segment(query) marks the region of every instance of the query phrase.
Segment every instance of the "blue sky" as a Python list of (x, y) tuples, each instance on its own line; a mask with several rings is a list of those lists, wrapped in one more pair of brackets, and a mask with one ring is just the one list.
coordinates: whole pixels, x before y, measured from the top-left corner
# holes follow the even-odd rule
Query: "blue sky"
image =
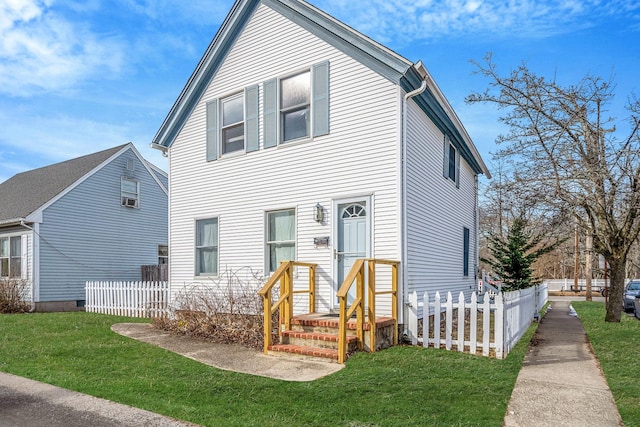
[[(234, 1), (225, 0), (0, 0), (0, 182), (25, 171), (132, 141), (144, 157), (165, 170), (168, 162), (148, 145)], [(422, 60), (462, 120), (489, 167), (495, 138), (500, 131), (498, 112), (488, 106), (464, 104), (464, 97), (473, 91), (483, 91), (488, 82), (474, 74), (470, 60), (481, 61), (487, 52), (493, 52), (494, 61), (504, 73), (525, 61), (529, 68), (544, 76), (555, 77), (561, 82), (572, 83), (588, 73), (615, 78), (617, 96), (608, 113), (618, 117), (625, 117), (624, 105), (631, 92), (640, 95), (640, 3), (636, 0), (417, 0), (409, 3), (404, 0), (315, 0), (311, 3), (414, 62)]]

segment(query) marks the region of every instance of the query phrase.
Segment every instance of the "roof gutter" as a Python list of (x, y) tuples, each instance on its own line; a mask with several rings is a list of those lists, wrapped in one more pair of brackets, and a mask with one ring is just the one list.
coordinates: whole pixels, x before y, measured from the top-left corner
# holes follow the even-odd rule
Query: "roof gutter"
[(165, 146), (154, 142), (153, 141), (150, 145), (151, 148), (157, 149), (161, 151), (163, 156), (164, 157), (168, 157), (167, 151), (168, 153), (168, 147)]
[(22, 224), (25, 219), (26, 218), (11, 218), (13, 219), (1, 220), (0, 221), (0, 227), (11, 226), (18, 225), (22, 225)]
[(412, 66), (420, 77), (421, 81), (420, 87), (404, 95), (402, 106), (402, 125), (400, 175), (401, 173), (401, 216), (401, 258), (402, 262), (401, 271), (402, 296), (401, 307), (402, 323), (405, 324), (405, 334), (406, 332), (406, 322), (403, 320), (407, 317), (405, 311), (406, 307), (404, 302), (407, 301), (408, 283), (408, 267), (407, 263), (408, 245), (407, 206), (407, 193), (406, 189), (407, 185), (406, 160), (407, 150), (407, 121), (408, 113), (407, 104), (410, 99), (423, 93), (427, 87), (427, 80), (429, 76), (422, 62), (420, 61)]

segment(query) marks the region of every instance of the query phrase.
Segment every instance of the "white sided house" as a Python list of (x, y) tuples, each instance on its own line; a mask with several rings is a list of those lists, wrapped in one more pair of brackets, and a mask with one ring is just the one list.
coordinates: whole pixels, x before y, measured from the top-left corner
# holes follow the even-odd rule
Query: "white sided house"
[[(421, 63), (414, 64), (302, 0), (237, 0), (159, 130), (152, 145), (168, 153), (170, 160), (170, 283), (173, 296), (192, 285), (207, 287), (244, 268), (269, 277), (284, 259), (315, 264), (315, 312), (329, 312), (339, 309), (336, 293), (356, 260), (372, 258), (399, 261), (398, 310), (400, 324), (409, 293), (436, 290), (471, 291), (476, 283), (477, 251), (477, 177), (490, 174), (458, 117)], [(391, 298), (383, 296), (378, 309), (389, 314)], [(295, 303), (294, 312), (307, 312), (306, 298)], [(304, 268), (296, 269), (296, 281), (307, 280)]]
[(85, 281), (114, 280), (141, 280), (141, 265), (157, 265), (167, 249), (168, 178), (166, 173), (144, 160), (132, 144), (128, 143), (110, 149), (18, 174), (0, 184), (0, 280), (16, 280), (27, 285), (29, 299), (36, 311), (77, 310), (85, 305)]

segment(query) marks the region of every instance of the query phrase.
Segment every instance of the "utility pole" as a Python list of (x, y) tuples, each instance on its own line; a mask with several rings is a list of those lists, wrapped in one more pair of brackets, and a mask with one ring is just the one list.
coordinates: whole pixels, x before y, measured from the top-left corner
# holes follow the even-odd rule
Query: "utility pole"
[(579, 291), (578, 279), (579, 275), (579, 242), (578, 227), (577, 223), (575, 227), (574, 248), (574, 291), (577, 292)]
[(586, 301), (592, 301), (592, 255), (593, 237), (589, 229), (586, 236), (586, 259), (585, 263), (586, 293)]

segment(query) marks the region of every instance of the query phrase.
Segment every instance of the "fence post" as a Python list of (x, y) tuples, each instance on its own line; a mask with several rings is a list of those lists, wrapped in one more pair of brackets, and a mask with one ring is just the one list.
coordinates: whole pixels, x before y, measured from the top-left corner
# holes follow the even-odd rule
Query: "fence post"
[(470, 353), (474, 355), (476, 354), (477, 346), (477, 316), (478, 310), (477, 297), (477, 293), (475, 292), (471, 294), (470, 317)]
[(427, 291), (423, 295), (423, 347), (429, 348), (430, 327), (429, 329), (430, 317), (430, 303), (429, 297)]
[(482, 309), (483, 309), (483, 344), (483, 356), (489, 356), (490, 340), (490, 313), (491, 307), (489, 294), (485, 292), (483, 299)]
[(453, 301), (451, 291), (447, 292), (446, 309), (446, 323), (445, 334), (446, 332), (445, 339), (445, 347), (447, 350), (451, 350), (452, 344), (452, 335)]
[[(417, 292), (415, 291), (409, 295), (408, 326), (408, 330), (412, 345), (416, 345), (418, 342), (418, 301)], [(423, 309), (423, 320), (428, 322), (428, 318), (424, 314), (427, 311)]]
[(440, 348), (440, 338), (441, 338), (440, 334), (441, 328), (440, 324), (441, 314), (441, 310), (440, 293), (437, 291), (435, 295), (434, 308), (434, 348)]
[(504, 297), (502, 292), (496, 296), (495, 303), (496, 306), (495, 311), (495, 318), (494, 322), (495, 332), (494, 331), (496, 354), (496, 358), (503, 359), (504, 355), (505, 345), (504, 335), (505, 325), (504, 318), (505, 320), (505, 307), (503, 297)]
[(463, 352), (465, 345), (464, 339), (465, 325), (465, 302), (464, 293), (461, 291), (459, 294), (457, 307), (458, 313), (457, 339), (457, 346), (459, 352)]

